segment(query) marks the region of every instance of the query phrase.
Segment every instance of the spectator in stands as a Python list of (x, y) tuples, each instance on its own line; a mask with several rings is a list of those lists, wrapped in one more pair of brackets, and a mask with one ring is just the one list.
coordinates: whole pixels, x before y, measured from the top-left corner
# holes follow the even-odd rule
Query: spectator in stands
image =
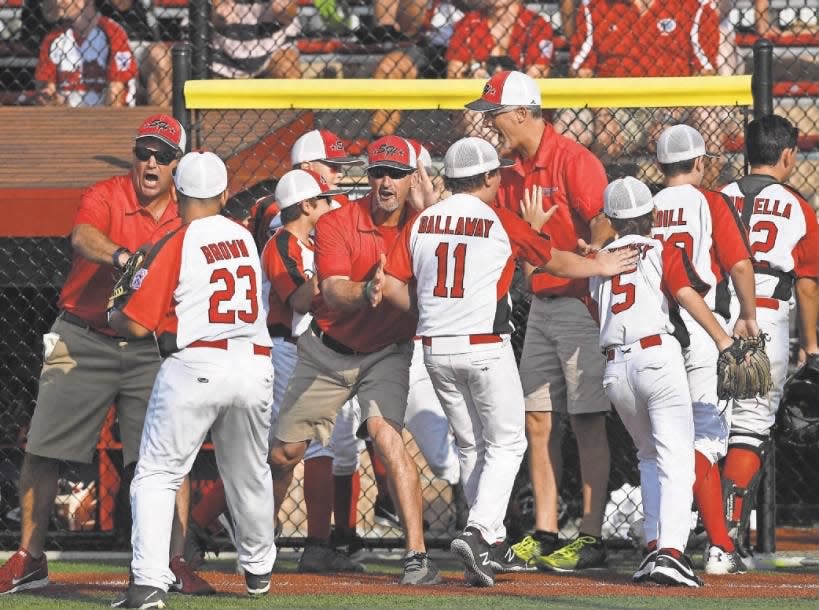
[[(392, 48), (380, 60), (373, 73), (373, 79), (388, 79), (440, 78), (446, 75), (445, 53), (454, 25), (463, 17), (463, 12), (451, 2), (436, 0), (428, 3), (424, 0), (374, 0), (375, 27), (368, 30), (362, 28), (356, 33), (363, 43), (386, 43), (401, 41), (416, 44), (396, 49)], [(401, 120), (401, 111), (389, 110), (377, 110), (371, 116), (370, 129), (372, 137), (394, 134)], [(418, 10), (428, 6), (428, 10)]]
[(298, 3), (285, 0), (213, 0), (212, 17), (213, 28), (211, 40), (212, 63), (211, 70), (215, 76), (226, 78), (300, 78), (302, 74), (299, 51), (291, 40), (301, 32), (297, 17)]
[[(574, 35), (571, 42), (570, 75), (578, 77), (632, 77), (709, 75), (716, 73), (718, 40), (718, 13), (712, 4), (695, 0), (589, 0), (582, 4), (576, 15)], [(661, 122), (685, 122), (679, 110), (660, 112), (640, 109), (635, 111), (602, 109), (593, 114), (589, 110), (564, 112), (557, 122), (558, 130), (588, 146), (593, 146), (601, 157), (611, 160), (632, 152), (656, 140), (656, 136), (664, 127), (655, 120), (658, 113), (663, 115)]]
[[(446, 53), (448, 78), (488, 78), (502, 70), (519, 70), (534, 78), (548, 77), (554, 49), (552, 27), (543, 17), (527, 8), (521, 0), (497, 0), (493, 2), (481, 2), (477, 9), (466, 13), (456, 26)], [(464, 131), (467, 135), (480, 137), (497, 145), (499, 141), (496, 131), (484, 124), (480, 113), (467, 110), (464, 114)]]
[(134, 82), (137, 71), (137, 65), (129, 44), (129, 40), (123, 28), (110, 19), (101, 16), (92, 0), (44, 0), (42, 11), (48, 22), (60, 24), (46, 36), (41, 45), (39, 59), (35, 74), (38, 90), (37, 103), (77, 106), (121, 106), (133, 104)]
[(158, 34), (149, 22), (148, 9), (144, 3), (138, 0), (97, 0), (101, 14), (119, 23), (125, 30), (130, 40), (138, 63), (140, 76), (137, 97), (139, 101), (143, 100), (149, 105), (170, 107), (171, 102), (172, 78), (172, 63), (170, 44), (158, 42)]

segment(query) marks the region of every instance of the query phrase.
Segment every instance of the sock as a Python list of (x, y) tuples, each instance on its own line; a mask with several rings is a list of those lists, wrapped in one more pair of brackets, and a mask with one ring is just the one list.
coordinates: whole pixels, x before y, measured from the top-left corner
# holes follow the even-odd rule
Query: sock
[(221, 479), (218, 479), (210, 490), (205, 494), (191, 511), (190, 518), (199, 528), (206, 529), (213, 522), (215, 522), (219, 515), (227, 510), (227, 503), (224, 488), (224, 484)]
[(677, 559), (681, 558), (683, 554), (680, 550), (669, 547), (665, 547), (660, 549), (659, 553), (667, 554), (672, 556)]
[(307, 515), (307, 536), (312, 539), (323, 540), (326, 544), (329, 540), (330, 534), (330, 524), (333, 505), (332, 482), (332, 457), (318, 457), (304, 461), (304, 497)]
[(334, 521), (337, 527), (344, 527), (355, 529), (357, 525), (357, 513), (358, 501), (360, 494), (360, 473), (356, 471), (350, 475), (334, 475), (334, 496), (333, 505)]
[[(746, 489), (752, 479), (761, 468), (761, 461), (759, 456), (755, 451), (739, 447), (729, 449), (725, 462), (723, 473), (724, 479), (733, 481), (736, 486), (741, 489)], [(739, 522), (742, 513), (743, 497), (735, 495), (733, 509), (729, 519), (732, 522)]]
[(646, 546), (646, 552), (649, 553), (657, 550), (657, 541), (656, 539), (648, 542)]
[(553, 545), (557, 544), (558, 540), (558, 532), (551, 532), (543, 530), (535, 530), (532, 537), (539, 542), (544, 543), (542, 542), (548, 543)]
[(718, 466), (711, 463), (700, 451), (695, 451), (695, 470), (694, 497), (711, 544), (719, 546), (726, 552), (733, 552), (735, 548), (729, 536), (723, 510), (721, 481)]

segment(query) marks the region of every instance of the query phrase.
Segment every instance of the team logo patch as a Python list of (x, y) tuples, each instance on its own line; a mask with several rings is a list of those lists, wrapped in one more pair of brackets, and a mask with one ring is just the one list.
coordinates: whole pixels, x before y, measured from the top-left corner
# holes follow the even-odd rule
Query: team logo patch
[(342, 141), (338, 140), (337, 141), (330, 145), (329, 149), (332, 151), (337, 152), (343, 152), (344, 150), (344, 146)]
[(133, 290), (138, 290), (141, 286), (145, 278), (148, 274), (148, 269), (144, 268), (137, 271), (132, 279), (130, 288)]
[(132, 63), (132, 54), (127, 51), (121, 51), (115, 53), (114, 60), (118, 70), (124, 71), (130, 68)]
[(559, 192), (559, 187), (555, 186), (541, 186), (543, 197), (550, 197), (558, 192)]
[(148, 128), (154, 129), (158, 131), (168, 131), (172, 133), (172, 134), (176, 134), (176, 130), (174, 126), (165, 121), (161, 119), (154, 119), (145, 127)]
[(393, 145), (389, 144), (381, 144), (375, 151), (375, 155), (384, 155), (404, 157), (404, 151)]
[(497, 91), (493, 85), (489, 82), (487, 82), (483, 90), (483, 96), (495, 96), (497, 93)]
[(540, 51), (542, 56), (546, 58), (551, 58), (553, 54), (554, 48), (552, 41), (548, 40), (541, 40), (538, 44)]
[(657, 22), (657, 26), (660, 31), (666, 34), (673, 32), (677, 26), (677, 22), (672, 18), (666, 18), (668, 19), (663, 19)]

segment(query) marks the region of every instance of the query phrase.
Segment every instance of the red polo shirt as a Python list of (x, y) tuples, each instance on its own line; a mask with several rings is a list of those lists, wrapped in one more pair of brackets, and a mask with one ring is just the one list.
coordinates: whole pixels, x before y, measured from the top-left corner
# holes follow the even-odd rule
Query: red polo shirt
[[(130, 173), (102, 181), (92, 186), (84, 192), (74, 222), (74, 226), (85, 224), (93, 226), (104, 234), (116, 244), (127, 248), (132, 252), (141, 247), (155, 243), (165, 235), (181, 225), (176, 202), (172, 199), (158, 221), (139, 204)], [(102, 265), (92, 262), (75, 252), (72, 258), (72, 267), (63, 286), (59, 302), (59, 307), (85, 320), (98, 331), (112, 335), (116, 334), (107, 324), (106, 305), (114, 284), (117, 273), (110, 264)]]
[[(541, 231), (550, 236), (553, 248), (572, 252), (576, 250), (578, 237), (590, 241), (589, 221), (603, 212), (603, 192), (608, 182), (602, 163), (585, 147), (555, 132), (551, 124), (545, 122), (545, 129), (538, 149), (534, 157), (525, 160), (517, 156), (514, 166), (502, 170), (502, 179), (495, 203), (499, 207), (507, 208), (519, 214), (524, 191), (535, 185), (543, 186), (543, 206), (545, 210), (558, 205), (558, 210)], [(570, 280), (545, 273), (535, 273), (532, 278), (532, 291), (539, 296), (584, 296), (587, 292), (587, 282), (583, 280)]]
[[(371, 211), (371, 198), (369, 194), (321, 217), (316, 227), (316, 269), (320, 281), (333, 276), (347, 276), (351, 281), (360, 282), (371, 278), (381, 254), (387, 254), (396, 240), (402, 227), (414, 218), (415, 213), (408, 210), (402, 223), (395, 227), (378, 226), (373, 223)], [(314, 318), (321, 329), (334, 339), (356, 351), (365, 352), (375, 352), (393, 343), (410, 339), (414, 336), (418, 320), (414, 316), (397, 309), (385, 301), (375, 308), (364, 306), (353, 312), (339, 312), (330, 309), (320, 294), (314, 302)]]
[(643, 14), (633, 1), (611, 0), (587, 0), (577, 9), (575, 33), (571, 42), (571, 66), (572, 70), (591, 69), (597, 77), (690, 76), (715, 71), (719, 40), (719, 15), (712, 3), (696, 0), (654, 0)]

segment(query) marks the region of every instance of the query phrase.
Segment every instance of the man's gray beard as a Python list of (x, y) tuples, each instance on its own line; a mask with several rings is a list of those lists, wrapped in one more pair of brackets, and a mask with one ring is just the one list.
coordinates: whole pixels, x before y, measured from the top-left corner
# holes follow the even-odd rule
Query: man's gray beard
[(394, 202), (391, 206), (387, 206), (382, 203), (380, 199), (376, 198), (376, 204), (379, 209), (386, 212), (390, 213), (395, 211), (400, 208), (402, 204), (396, 196)]

